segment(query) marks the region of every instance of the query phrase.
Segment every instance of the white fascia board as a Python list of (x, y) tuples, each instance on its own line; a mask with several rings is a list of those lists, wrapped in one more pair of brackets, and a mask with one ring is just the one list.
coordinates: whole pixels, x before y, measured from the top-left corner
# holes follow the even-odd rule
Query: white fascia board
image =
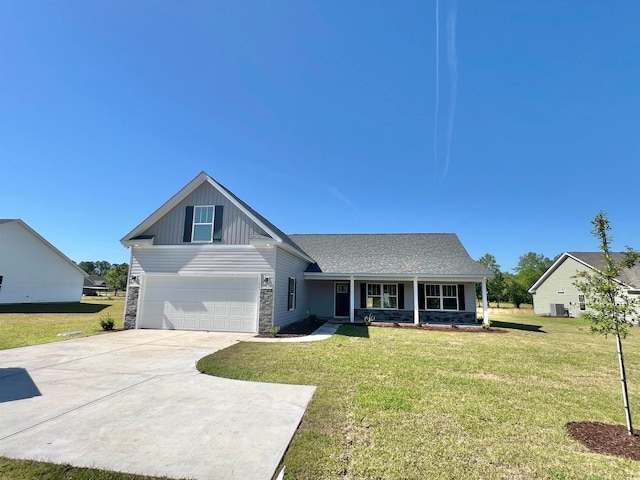
[[(19, 218), (13, 221), (21, 226), (39, 240), (47, 247), (56, 254), (65, 260), (75, 268), (79, 272), (85, 277), (87, 277), (90, 275), (84, 271), (74, 262), (32, 228)], [(8, 225), (14, 222), (7, 222)]]
[(125, 236), (120, 241), (124, 246), (124, 242), (140, 235), (158, 221), (185, 198), (194, 191), (207, 180), (208, 175), (203, 171), (192, 180), (184, 187), (175, 194)]
[(465, 283), (480, 283), (484, 279), (490, 278), (482, 275), (471, 275), (467, 276), (457, 275), (414, 274), (382, 274), (360, 273), (334, 273), (312, 272), (305, 272), (304, 275), (305, 280), (347, 280), (352, 278), (356, 280), (396, 281), (410, 281), (417, 280), (421, 282), (430, 281), (436, 282)]
[(565, 252), (544, 272), (544, 274), (528, 289), (528, 293), (535, 294), (537, 289), (566, 259), (566, 258), (570, 257), (582, 264), (592, 269), (594, 268), (588, 265), (583, 262), (572, 256), (569, 253)]

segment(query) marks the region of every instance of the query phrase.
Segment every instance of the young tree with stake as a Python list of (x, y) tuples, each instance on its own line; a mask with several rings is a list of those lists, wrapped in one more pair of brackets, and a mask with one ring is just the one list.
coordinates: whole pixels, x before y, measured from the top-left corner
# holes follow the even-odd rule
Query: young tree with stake
[(630, 436), (634, 434), (628, 396), (627, 383), (622, 346), (622, 340), (629, 334), (629, 329), (638, 318), (638, 312), (639, 304), (637, 299), (628, 296), (623, 285), (619, 280), (620, 272), (625, 268), (632, 268), (638, 261), (640, 254), (627, 247), (627, 251), (623, 255), (620, 261), (615, 260), (610, 248), (612, 237), (608, 234), (611, 228), (609, 220), (604, 212), (600, 212), (591, 223), (594, 225), (593, 234), (600, 241), (600, 248), (604, 256), (604, 263), (602, 269), (595, 269), (590, 272), (585, 271), (578, 273), (575, 277), (574, 286), (585, 295), (588, 310), (581, 315), (591, 322), (591, 332), (606, 336), (613, 334), (616, 339), (622, 386), (623, 401), (626, 419), (627, 431)]

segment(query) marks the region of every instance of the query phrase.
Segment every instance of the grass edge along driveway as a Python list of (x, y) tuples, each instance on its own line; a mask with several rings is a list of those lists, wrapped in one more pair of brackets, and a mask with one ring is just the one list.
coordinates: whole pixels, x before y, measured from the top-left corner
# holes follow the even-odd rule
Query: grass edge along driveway
[[(204, 373), (245, 380), (315, 385), (319, 386), (284, 459), (288, 478), (405, 478), (458, 479), (547, 478), (560, 479), (640, 477), (640, 462), (589, 452), (566, 434), (566, 422), (587, 420), (618, 424), (624, 422), (614, 341), (589, 334), (589, 326), (581, 320), (493, 314), (496, 326), (506, 327), (507, 333), (472, 333), (343, 326), (329, 341), (300, 343), (241, 343), (202, 359), (197, 366)], [(640, 416), (640, 331), (633, 331), (626, 341), (626, 355), (632, 411)]]

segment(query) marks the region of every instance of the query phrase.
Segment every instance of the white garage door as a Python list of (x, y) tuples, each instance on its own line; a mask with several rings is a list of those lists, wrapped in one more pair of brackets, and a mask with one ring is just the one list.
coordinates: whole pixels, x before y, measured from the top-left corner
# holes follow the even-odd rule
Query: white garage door
[(253, 276), (195, 277), (172, 275), (148, 275), (145, 279), (142, 293), (138, 323), (139, 328), (218, 331), (243, 332), (257, 332), (258, 278)]

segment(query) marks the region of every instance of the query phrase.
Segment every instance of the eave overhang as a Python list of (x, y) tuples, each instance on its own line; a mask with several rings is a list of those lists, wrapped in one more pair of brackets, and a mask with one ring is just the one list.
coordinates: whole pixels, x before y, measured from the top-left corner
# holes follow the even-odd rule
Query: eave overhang
[(458, 283), (458, 282), (467, 283), (478, 283), (493, 278), (493, 274), (489, 276), (481, 275), (447, 274), (419, 273), (403, 274), (375, 273), (341, 273), (309, 272), (305, 272), (304, 275), (305, 280), (348, 280), (352, 279), (357, 280), (401, 281), (411, 281), (416, 280), (421, 282), (428, 281), (432, 281)]

